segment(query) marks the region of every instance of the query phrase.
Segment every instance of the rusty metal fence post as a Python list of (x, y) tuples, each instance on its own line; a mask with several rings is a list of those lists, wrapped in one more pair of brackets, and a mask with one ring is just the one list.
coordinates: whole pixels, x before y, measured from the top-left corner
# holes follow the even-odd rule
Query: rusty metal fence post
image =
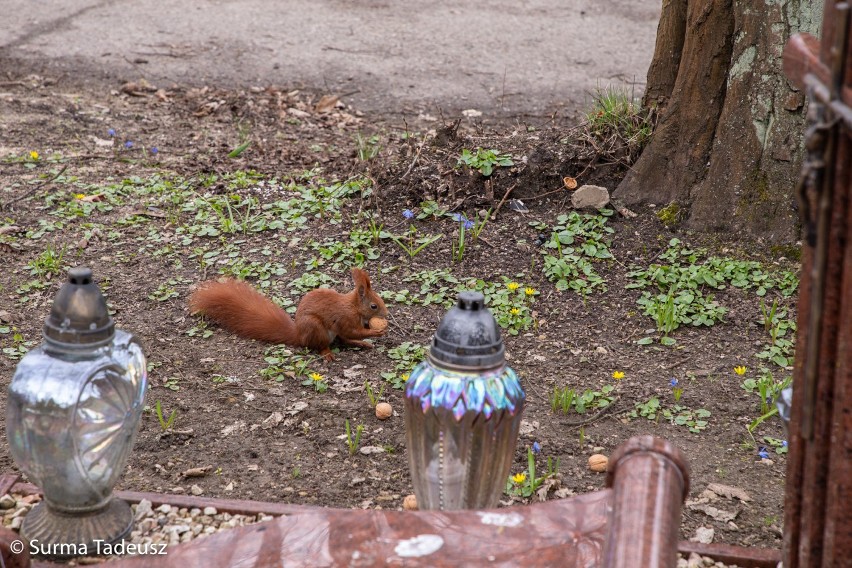
[(793, 390), (794, 394), (789, 433), (789, 453), (785, 499), (784, 568), (852, 567), (852, 206), (852, 34), (850, 30), (850, 3), (825, 1), (822, 40), (803, 34), (792, 37), (784, 52), (784, 68), (789, 79), (800, 88), (806, 88), (809, 96), (809, 121), (805, 141), (807, 153), (799, 190), (804, 238)]

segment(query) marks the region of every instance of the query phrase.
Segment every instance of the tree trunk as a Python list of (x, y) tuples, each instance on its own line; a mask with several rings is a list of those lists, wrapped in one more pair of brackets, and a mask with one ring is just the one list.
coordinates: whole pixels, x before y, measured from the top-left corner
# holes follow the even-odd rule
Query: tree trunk
[[(725, 231), (746, 231), (774, 242), (791, 242), (798, 237), (793, 191), (801, 168), (804, 96), (783, 77), (781, 53), (788, 36), (799, 31), (817, 32), (823, 0), (686, 0), (686, 25), (682, 28), (676, 26), (677, 0), (664, 4), (654, 60), (649, 71), (645, 102), (649, 104), (663, 100), (671, 75), (676, 75), (669, 102), (662, 112), (657, 131), (642, 155), (614, 193), (626, 204), (652, 203), (658, 205), (675, 204), (688, 228)], [(675, 72), (664, 73), (660, 67), (677, 65), (673, 54), (682, 52)], [(682, 50), (672, 32), (683, 29)]]
[(673, 91), (683, 51), (686, 28), (688, 0), (664, 0), (658, 29), (654, 55), (647, 76), (647, 85), (642, 104), (646, 107), (655, 106), (659, 109), (665, 107)]

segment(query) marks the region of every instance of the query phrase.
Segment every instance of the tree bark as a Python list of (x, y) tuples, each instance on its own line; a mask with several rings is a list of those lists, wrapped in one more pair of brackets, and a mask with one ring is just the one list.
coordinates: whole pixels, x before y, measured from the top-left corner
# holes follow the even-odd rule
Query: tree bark
[(682, 55), (686, 30), (688, 0), (664, 0), (658, 29), (654, 55), (647, 75), (646, 90), (642, 102), (645, 107), (655, 106), (659, 109), (664, 108), (673, 92)]
[[(614, 193), (626, 204), (677, 204), (687, 227), (704, 230), (744, 231), (774, 242), (792, 242), (798, 237), (793, 191), (801, 168), (804, 96), (783, 77), (781, 52), (789, 36), (799, 31), (817, 32), (823, 0), (688, 0), (682, 54), (668, 106), (663, 110), (657, 130), (648, 147)], [(649, 73), (646, 101), (650, 103), (664, 91), (668, 76), (658, 68), (675, 62), (668, 54), (677, 52), (677, 44), (668, 30), (677, 29), (661, 19), (654, 62)]]

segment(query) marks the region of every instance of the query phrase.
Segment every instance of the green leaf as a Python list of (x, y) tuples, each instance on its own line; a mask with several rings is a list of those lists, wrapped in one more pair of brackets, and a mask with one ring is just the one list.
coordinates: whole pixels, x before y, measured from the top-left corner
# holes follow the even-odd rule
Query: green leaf
[(676, 344), (676, 340), (670, 337), (666, 336), (665, 336), (660, 339), (660, 343), (666, 346), (671, 346)]
[(648, 345), (653, 343), (653, 338), (651, 337), (645, 337), (635, 342), (639, 345)]
[(230, 158), (238, 158), (251, 144), (250, 140), (241, 144), (233, 150), (227, 155)]

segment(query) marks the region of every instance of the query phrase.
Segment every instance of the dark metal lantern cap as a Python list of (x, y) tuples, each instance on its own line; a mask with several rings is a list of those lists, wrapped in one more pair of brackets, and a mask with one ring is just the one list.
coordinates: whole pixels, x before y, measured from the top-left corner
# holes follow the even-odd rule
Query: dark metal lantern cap
[(94, 346), (108, 343), (114, 337), (115, 331), (114, 323), (108, 312), (106, 301), (99, 288), (92, 279), (92, 270), (86, 267), (76, 267), (69, 270), (67, 282), (62, 285), (53, 303), (50, 314), (46, 320), (43, 330), (44, 337), (49, 342), (66, 346)]
[(505, 350), (498, 324), (490, 311), (486, 308), (483, 294), (475, 291), (464, 291), (459, 294), (457, 304), (442, 319), (434, 336), (429, 355), (430, 359), (438, 365), (488, 369), (503, 365), (505, 361)]

